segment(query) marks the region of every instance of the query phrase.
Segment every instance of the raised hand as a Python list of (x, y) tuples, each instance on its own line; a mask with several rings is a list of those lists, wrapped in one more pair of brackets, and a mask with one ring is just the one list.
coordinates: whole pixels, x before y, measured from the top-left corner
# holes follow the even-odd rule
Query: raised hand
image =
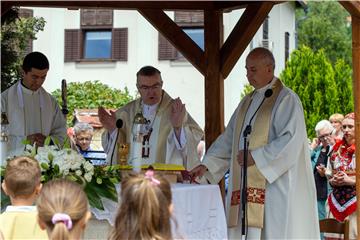
[(100, 106), (98, 109), (98, 113), (99, 119), (103, 126), (107, 131), (112, 132), (116, 127), (116, 118), (115, 111), (110, 110), (110, 112), (109, 112), (102, 107)]
[(186, 111), (185, 106), (185, 104), (183, 104), (180, 98), (177, 98), (173, 100), (172, 105), (172, 109), (170, 118), (172, 126), (175, 128), (173, 129), (180, 129), (182, 126)]

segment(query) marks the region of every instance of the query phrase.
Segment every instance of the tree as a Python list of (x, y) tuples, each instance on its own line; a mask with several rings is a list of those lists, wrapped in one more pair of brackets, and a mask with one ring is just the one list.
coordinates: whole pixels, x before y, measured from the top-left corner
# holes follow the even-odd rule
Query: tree
[[(310, 48), (304, 46), (293, 52), (285, 70), (281, 73), (280, 78), (284, 83), (287, 86), (297, 93), (303, 105), (308, 136), (314, 137), (314, 128), (317, 122), (323, 119), (328, 119), (330, 115), (337, 112), (344, 113), (346, 104), (346, 111), (350, 112), (352, 108), (352, 101), (350, 95), (352, 94), (351, 87), (351, 81), (350, 66), (346, 65), (343, 60), (338, 62), (334, 70), (330, 62), (326, 57), (323, 50), (314, 53)], [(347, 69), (342, 75), (340, 69)]]
[(22, 59), (24, 58), (25, 50), (28, 44), (30, 39), (36, 39), (36, 33), (43, 30), (45, 25), (45, 21), (42, 17), (38, 18), (17, 18), (18, 8), (9, 10), (10, 11), (2, 21), (1, 32), (1, 91), (5, 90), (12, 85), (17, 81), (21, 79), (21, 69)]
[(304, 45), (308, 46), (315, 52), (324, 48), (324, 52), (334, 65), (338, 59), (344, 59), (346, 63), (351, 65), (352, 60), (351, 57), (352, 42), (351, 33), (351, 26), (348, 20), (349, 14), (340, 4), (335, 1), (317, 2), (307, 1), (308, 6), (307, 13), (302, 10), (297, 10), (296, 15), (298, 29), (297, 30), (299, 46)]
[(340, 113), (346, 114), (351, 112), (354, 111), (354, 103), (352, 77), (352, 71), (351, 67), (347, 64), (346, 64), (344, 60), (341, 59), (336, 62), (334, 68), (336, 88), (338, 92), (338, 107), (339, 107), (337, 111)]
[[(134, 99), (129, 93), (127, 87), (122, 91), (117, 89), (111, 88), (108, 86), (97, 81), (87, 81), (83, 83), (76, 82), (72, 82), (67, 85), (67, 102), (69, 113), (67, 116), (67, 125), (72, 127), (74, 117), (73, 115), (74, 109), (96, 109), (100, 106), (107, 108), (111, 108), (115, 109), (120, 107)], [(56, 98), (58, 103), (62, 104), (61, 94), (61, 90), (58, 89), (51, 93)]]

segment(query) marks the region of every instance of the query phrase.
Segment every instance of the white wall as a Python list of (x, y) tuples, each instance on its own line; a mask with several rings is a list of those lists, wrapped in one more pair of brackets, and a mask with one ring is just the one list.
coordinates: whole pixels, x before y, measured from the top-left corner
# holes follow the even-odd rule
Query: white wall
[[(128, 62), (92, 63), (64, 63), (64, 29), (80, 29), (80, 10), (34, 8), (34, 16), (43, 16), (46, 21), (45, 30), (37, 35), (38, 40), (34, 41), (34, 51), (40, 51), (47, 55), (50, 61), (50, 70), (44, 86), (49, 92), (61, 87), (61, 81), (64, 77), (68, 82), (98, 80), (113, 87), (122, 89), (127, 86), (132, 95), (136, 94), (135, 81), (135, 74), (143, 65), (153, 65), (161, 71), (164, 82), (164, 89), (173, 97), (180, 97), (186, 105), (187, 109), (201, 127), (205, 127), (204, 114), (204, 78), (189, 62), (163, 61), (158, 61), (158, 32), (136, 11), (114, 10), (114, 27), (128, 27)], [(295, 47), (295, 24), (294, 3), (284, 3), (275, 6), (269, 15), (269, 37), (274, 43), (273, 53), (277, 62), (276, 74), (280, 73), (284, 67), (284, 32), (290, 32), (290, 50)], [(243, 87), (247, 82), (245, 68), (245, 57), (241, 57), (225, 82), (224, 86), (225, 92), (225, 124), (227, 123), (240, 100), (240, 96)], [(241, 16), (243, 10), (238, 10), (224, 14), (224, 38), (225, 40)], [(260, 28), (253, 40), (253, 47), (257, 47), (262, 39), (262, 28)], [(173, 17), (173, 12), (167, 12), (168, 16)], [(249, 51), (249, 46), (243, 55), (246, 56)]]

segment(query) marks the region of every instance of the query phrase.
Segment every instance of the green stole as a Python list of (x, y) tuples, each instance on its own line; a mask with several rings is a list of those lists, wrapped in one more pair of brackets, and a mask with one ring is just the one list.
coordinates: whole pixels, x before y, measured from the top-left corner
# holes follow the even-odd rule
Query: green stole
[[(231, 171), (232, 177), (232, 184), (231, 203), (229, 211), (229, 221), (228, 226), (231, 227), (237, 226), (240, 207), (241, 185), (241, 168), (237, 161), (237, 157), (239, 146), (240, 137), (242, 137), (241, 131), (243, 127), (245, 117), (251, 102), (251, 97), (254, 92), (246, 96), (242, 105), (238, 112), (234, 135), (234, 139), (232, 147), (232, 156), (233, 162)], [(254, 165), (247, 167), (247, 222), (249, 227), (263, 228), (266, 180), (254, 163)], [(273, 108), (277, 98), (283, 86), (280, 80), (277, 79), (272, 87), (273, 93), (271, 96), (265, 99), (257, 114), (257, 115), (249, 141), (249, 151), (256, 149), (265, 145), (268, 143), (268, 139), (270, 127), (270, 122)]]

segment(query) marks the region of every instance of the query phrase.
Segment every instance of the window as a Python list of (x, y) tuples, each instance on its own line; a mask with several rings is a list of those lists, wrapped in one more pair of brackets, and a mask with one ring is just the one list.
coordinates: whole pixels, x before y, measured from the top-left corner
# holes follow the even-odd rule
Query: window
[[(175, 15), (174, 20), (193, 41), (204, 51), (204, 16), (203, 11), (175, 11)], [(185, 60), (184, 56), (172, 46), (170, 42), (164, 37), (159, 33), (159, 60)]]
[(267, 16), (263, 23), (263, 40), (268, 40), (269, 38), (269, 17)]
[(128, 28), (113, 28), (113, 10), (103, 9), (81, 9), (80, 14), (80, 25), (81, 29), (65, 29), (65, 49), (64, 58), (65, 62), (84, 61), (127, 61)]
[(289, 48), (289, 44), (290, 36), (289, 32), (285, 32), (285, 67), (286, 65), (286, 64), (289, 58), (289, 50), (290, 52)]
[(85, 31), (84, 46), (85, 44), (84, 51), (84, 58), (87, 59), (100, 59), (111, 58), (111, 42), (112, 36), (111, 31), (87, 31), (86, 33)]

